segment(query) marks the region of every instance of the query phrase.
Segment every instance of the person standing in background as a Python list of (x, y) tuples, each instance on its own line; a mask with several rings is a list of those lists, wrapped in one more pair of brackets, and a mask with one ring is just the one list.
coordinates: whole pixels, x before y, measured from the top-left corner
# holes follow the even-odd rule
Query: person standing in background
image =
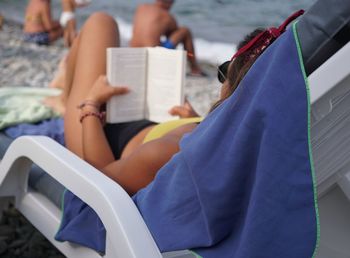
[[(63, 33), (64, 43), (66, 47), (70, 48), (73, 42), (77, 35), (75, 12), (75, 8), (86, 6), (91, 3), (91, 0), (62, 0), (62, 12), (60, 18), (60, 23), (63, 28)], [(50, 83), (48, 87), (57, 88), (64, 88), (66, 72), (66, 65), (67, 57), (66, 55), (59, 61), (58, 69), (54, 77)], [(55, 100), (48, 98), (45, 102), (49, 103)]]
[(61, 25), (64, 29), (64, 36), (63, 34), (65, 46), (70, 47), (77, 34), (76, 29), (75, 9), (81, 7), (83, 7), (91, 3), (91, 0), (62, 0), (62, 13), (60, 19), (60, 23)]
[[(179, 27), (175, 18), (171, 15), (170, 10), (175, 0), (155, 0), (155, 3), (142, 4), (137, 7), (134, 17), (133, 26), (133, 34), (130, 43), (130, 47), (147, 47), (162, 46), (171, 49), (175, 49), (178, 44), (182, 43), (188, 54), (188, 59), (191, 69), (191, 75), (205, 75), (201, 70), (196, 60), (194, 46), (191, 31), (186, 27)], [(166, 40), (161, 40), (162, 36), (166, 36)]]

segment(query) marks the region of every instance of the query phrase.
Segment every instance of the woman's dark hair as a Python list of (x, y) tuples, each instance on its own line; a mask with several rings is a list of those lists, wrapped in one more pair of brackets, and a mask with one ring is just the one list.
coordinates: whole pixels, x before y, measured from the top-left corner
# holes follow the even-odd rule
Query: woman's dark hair
[[(234, 92), (244, 77), (258, 57), (259, 57), (270, 44), (284, 32), (289, 24), (298, 17), (304, 13), (304, 10), (299, 10), (290, 16), (277, 28), (272, 27), (267, 30), (259, 28), (255, 30), (251, 33), (245, 37), (243, 41), (239, 43), (238, 48), (238, 52), (234, 56), (235, 58), (229, 64), (228, 70), (224, 77), (226, 76), (225, 86), (229, 86), (228, 87), (224, 94), (218, 102), (214, 104), (210, 111), (210, 112), (218, 106)], [(223, 73), (220, 68), (221, 74)], [(222, 77), (218, 77), (219, 79)]]
[[(214, 110), (217, 107), (234, 92), (239, 84), (251, 67), (255, 61), (260, 55), (263, 51), (256, 53), (255, 48), (253, 48), (250, 50), (245, 52), (238, 56), (233, 60), (229, 66), (228, 71), (226, 75), (226, 79), (229, 87), (224, 96), (218, 101), (214, 104), (210, 110), (210, 112)], [(239, 49), (243, 47), (255, 37), (266, 29), (258, 28), (249, 34), (239, 43), (237, 48)]]

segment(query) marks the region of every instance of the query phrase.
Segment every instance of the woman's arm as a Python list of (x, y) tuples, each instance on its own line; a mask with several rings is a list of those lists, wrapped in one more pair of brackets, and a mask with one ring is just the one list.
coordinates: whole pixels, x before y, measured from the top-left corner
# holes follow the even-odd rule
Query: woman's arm
[[(104, 132), (101, 120), (95, 116), (88, 116), (83, 119), (82, 124), (82, 129), (83, 127), (82, 133), (83, 141), (82, 139), (83, 149), (83, 158), (89, 163), (95, 167), (100, 169), (113, 162), (115, 159), (111, 149)], [(84, 108), (84, 112), (98, 112), (96, 109), (89, 107)]]
[(117, 182), (131, 195), (149, 184), (154, 178), (159, 169), (170, 160), (173, 155), (179, 151), (179, 142), (184, 134), (191, 131), (196, 126), (193, 124), (183, 126), (162, 137), (139, 146), (128, 156), (119, 160), (115, 160), (103, 130), (101, 122), (98, 117), (93, 116), (89, 116), (83, 120), (83, 156), (86, 161), (101, 171), (107, 176)]
[(179, 152), (179, 142), (181, 137), (172, 135), (168, 135), (156, 140), (151, 141), (136, 148), (132, 154), (125, 158), (115, 161), (101, 169), (100, 170), (106, 175), (118, 183), (131, 195), (135, 194), (139, 190), (148, 185), (154, 178), (159, 169), (167, 163), (175, 153)]
[(111, 163), (115, 160), (111, 149), (109, 145), (104, 132), (102, 123), (100, 118), (95, 115), (90, 115), (86, 116), (86, 114), (92, 113), (99, 114), (101, 105), (107, 102), (112, 96), (125, 94), (129, 91), (124, 87), (112, 87), (109, 85), (105, 76), (100, 76), (93, 85), (82, 107), (82, 129), (83, 158), (95, 167), (100, 169)]
[[(106, 175), (120, 184), (129, 194), (133, 194), (151, 182), (159, 169), (167, 162), (168, 162), (173, 155), (179, 151), (179, 142), (184, 134), (190, 132), (195, 128), (196, 124), (189, 124), (178, 128), (172, 131), (161, 138), (142, 145), (136, 148), (131, 154), (126, 157), (116, 161), (113, 155), (103, 130), (103, 126), (98, 116), (93, 115), (89, 115), (82, 120), (83, 132), (83, 158), (92, 165), (103, 172)], [(88, 95), (86, 103), (89, 103), (89, 105), (84, 106), (83, 115), (90, 112), (99, 112), (94, 103), (105, 103), (111, 96), (124, 94), (129, 91), (124, 87), (111, 87), (106, 80), (105, 76), (101, 76), (95, 83)]]

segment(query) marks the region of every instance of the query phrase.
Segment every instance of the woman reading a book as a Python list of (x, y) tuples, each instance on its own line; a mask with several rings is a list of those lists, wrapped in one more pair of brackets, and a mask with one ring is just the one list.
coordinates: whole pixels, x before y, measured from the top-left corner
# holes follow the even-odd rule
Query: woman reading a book
[[(104, 74), (106, 74), (106, 48), (119, 46), (119, 40), (118, 27), (114, 19), (107, 15), (97, 12), (88, 19), (80, 34), (73, 44), (68, 57), (66, 87), (62, 99), (62, 105), (66, 106), (64, 118), (65, 128), (65, 137), (67, 148), (117, 182), (131, 195), (147, 185), (153, 180), (158, 170), (166, 163), (179, 151), (179, 143), (184, 134), (189, 133), (196, 128), (199, 120), (191, 121), (164, 133), (162, 137), (147, 142), (143, 142), (151, 131), (155, 130), (159, 126), (145, 120), (120, 124), (109, 124), (105, 126), (102, 110), (103, 105), (113, 96), (117, 95), (128, 94), (127, 84), (114, 87), (109, 85)], [(216, 107), (233, 93), (240, 82), (254, 62), (267, 46), (270, 42), (262, 46), (254, 46), (251, 50), (241, 53), (232, 61), (228, 61), (219, 67), (218, 77), (222, 83), (221, 98), (212, 109)], [(249, 35), (238, 47), (243, 46), (262, 31), (258, 29)], [(173, 110), (174, 115), (177, 110)]]
[[(296, 27), (289, 31), (256, 62), (261, 53), (283, 32), (290, 19), (279, 27), (263, 31), (257, 30), (247, 37), (246, 41), (239, 45), (239, 51), (219, 69), (219, 79), (223, 82), (220, 100), (213, 106), (214, 111), (200, 124), (188, 123), (169, 131), (161, 137), (145, 143), (145, 138), (159, 126), (146, 121), (115, 125), (112, 136), (120, 139), (115, 144), (103, 124), (102, 106), (111, 96), (129, 93), (126, 85), (110, 86), (104, 77), (106, 64), (106, 48), (118, 46), (117, 26), (113, 19), (103, 14), (95, 14), (87, 22), (80, 35), (73, 45), (68, 61), (71, 73), (65, 117), (65, 136), (67, 147), (123, 187), (132, 197), (161, 251), (192, 249), (204, 257), (232, 257), (236, 254), (241, 257), (253, 257), (266, 251), (266, 246), (270, 246), (270, 251), (266, 257), (283, 257), (295, 247), (295, 239), (298, 246), (308, 243), (302, 251), (296, 250), (293, 254), (306, 253), (301, 257), (310, 257), (317, 243), (317, 216), (310, 150), (309, 125), (309, 109), (305, 78), (301, 69), (300, 54), (294, 33)], [(70, 191), (66, 191), (64, 199), (64, 216), (56, 239), (60, 241), (70, 241), (85, 245), (101, 252), (105, 251), (108, 228), (103, 230), (103, 226), (96, 213)], [(112, 150), (118, 143), (120, 151), (118, 157)], [(192, 132), (187, 138), (182, 136)], [(136, 72), (131, 76), (140, 76)], [(123, 133), (127, 138), (120, 138)]]

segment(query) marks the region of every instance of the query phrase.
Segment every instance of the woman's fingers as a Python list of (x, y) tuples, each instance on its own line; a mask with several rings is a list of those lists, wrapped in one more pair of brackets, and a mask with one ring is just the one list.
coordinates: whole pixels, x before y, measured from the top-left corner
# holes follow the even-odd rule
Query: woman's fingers
[(107, 87), (108, 87), (111, 92), (109, 92), (113, 95), (120, 95), (125, 94), (129, 92), (129, 88), (125, 86), (114, 86), (110, 85), (108, 81), (106, 76), (104, 74), (102, 77), (101, 75), (99, 79), (102, 80), (103, 84)]
[(112, 94), (115, 95), (122, 95), (128, 93), (130, 91), (129, 88), (122, 86), (118, 86), (116, 87), (112, 87), (112, 92), (113, 90)]
[(169, 110), (169, 113), (174, 116), (179, 116), (181, 112), (182, 107), (180, 106), (175, 106), (173, 107)]
[(99, 76), (98, 78), (91, 89), (87, 97), (88, 99), (93, 100), (101, 104), (107, 102), (112, 96), (125, 94), (129, 92), (129, 88), (122, 86), (117, 86), (115, 87), (110, 85), (107, 80), (106, 76)]
[(185, 118), (196, 117), (199, 115), (197, 114), (191, 110), (190, 110), (185, 106), (175, 106), (168, 112), (173, 116), (179, 116), (181, 118)]
[(188, 101), (189, 100), (186, 100), (184, 105), (179, 106), (175, 106), (169, 110), (169, 113), (173, 116), (180, 116), (178, 117), (183, 118), (198, 117), (199, 116), (197, 112), (196, 112)]

